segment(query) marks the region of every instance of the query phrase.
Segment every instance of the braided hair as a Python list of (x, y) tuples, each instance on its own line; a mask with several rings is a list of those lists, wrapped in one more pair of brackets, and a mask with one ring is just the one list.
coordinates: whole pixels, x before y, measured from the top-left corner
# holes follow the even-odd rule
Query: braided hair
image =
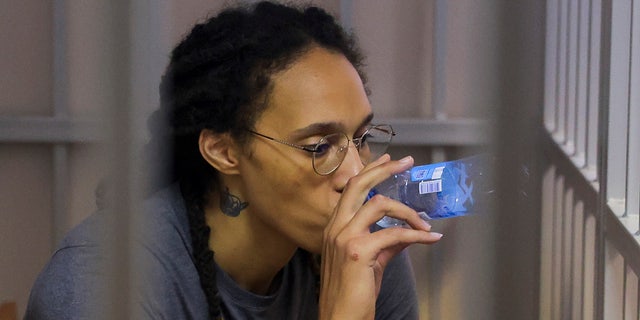
[(365, 83), (365, 78), (362, 70), (362, 57), (352, 37), (343, 30), (331, 15), (316, 7), (301, 8), (268, 2), (261, 2), (254, 5), (229, 8), (201, 23), (197, 24), (172, 52), (170, 61), (160, 85), (161, 97), (159, 110), (154, 113), (150, 120), (152, 135), (149, 145), (152, 150), (166, 150), (167, 146), (172, 147), (166, 158), (158, 157), (165, 168), (166, 176), (163, 183), (156, 184), (155, 189), (169, 184), (178, 183), (186, 205), (193, 247), (193, 257), (208, 304), (210, 319), (221, 319), (221, 309), (215, 277), (214, 253), (208, 246), (210, 230), (205, 221), (204, 208), (209, 195), (219, 188), (218, 173), (202, 157), (199, 151), (198, 140), (200, 132), (205, 129), (218, 133), (228, 133), (241, 145), (245, 145), (249, 139), (247, 129), (252, 129), (258, 117), (266, 107), (263, 102), (268, 95), (272, 75), (285, 69), (299, 57), (313, 47), (320, 47), (344, 55), (356, 69)]

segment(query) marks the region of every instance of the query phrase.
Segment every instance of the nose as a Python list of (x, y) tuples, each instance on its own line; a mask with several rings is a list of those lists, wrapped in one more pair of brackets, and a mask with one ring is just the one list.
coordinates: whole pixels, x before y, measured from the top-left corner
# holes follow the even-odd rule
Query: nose
[(350, 143), (347, 153), (343, 161), (340, 166), (336, 171), (336, 175), (347, 178), (347, 180), (352, 177), (358, 174), (364, 167), (363, 163), (358, 150), (356, 146), (352, 143)]

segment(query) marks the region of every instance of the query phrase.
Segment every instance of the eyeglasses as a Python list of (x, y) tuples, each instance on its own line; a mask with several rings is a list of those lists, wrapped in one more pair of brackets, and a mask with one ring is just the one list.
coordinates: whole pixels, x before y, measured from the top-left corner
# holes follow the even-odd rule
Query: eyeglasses
[(295, 148), (308, 152), (312, 154), (312, 164), (315, 172), (320, 175), (328, 175), (334, 172), (341, 164), (345, 158), (348, 151), (350, 141), (352, 141), (359, 153), (362, 163), (366, 164), (376, 159), (385, 152), (392, 138), (396, 134), (390, 125), (383, 124), (379, 125), (370, 125), (361, 136), (350, 140), (347, 135), (343, 133), (332, 133), (321, 138), (316, 144), (304, 146), (291, 143), (281, 140), (250, 130), (251, 133), (270, 140)]

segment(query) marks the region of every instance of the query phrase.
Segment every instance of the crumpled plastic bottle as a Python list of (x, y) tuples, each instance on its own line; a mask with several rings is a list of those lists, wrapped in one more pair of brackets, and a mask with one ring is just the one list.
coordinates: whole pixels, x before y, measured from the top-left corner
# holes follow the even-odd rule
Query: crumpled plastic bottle
[[(367, 200), (377, 194), (381, 194), (401, 202), (417, 211), (422, 218), (426, 220), (447, 218), (467, 215), (482, 212), (490, 209), (495, 196), (494, 177), (492, 173), (495, 165), (495, 157), (490, 154), (482, 154), (451, 161), (415, 166), (410, 169), (392, 176), (375, 187), (370, 191)], [(406, 225), (405, 221), (386, 216), (377, 222), (380, 227), (384, 228)]]

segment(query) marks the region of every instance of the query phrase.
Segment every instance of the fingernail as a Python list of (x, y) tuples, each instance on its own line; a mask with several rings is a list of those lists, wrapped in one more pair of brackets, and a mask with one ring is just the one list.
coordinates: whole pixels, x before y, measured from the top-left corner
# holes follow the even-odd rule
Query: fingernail
[(439, 238), (437, 239), (441, 239), (443, 236), (443, 234), (435, 232), (431, 232), (431, 233), (433, 236)]
[(422, 220), (423, 224), (424, 225), (426, 230), (429, 231), (430, 231), (432, 226), (426, 221), (424, 220)]
[(411, 156), (407, 156), (403, 158), (398, 161), (402, 163), (407, 163), (411, 162), (412, 158)]

